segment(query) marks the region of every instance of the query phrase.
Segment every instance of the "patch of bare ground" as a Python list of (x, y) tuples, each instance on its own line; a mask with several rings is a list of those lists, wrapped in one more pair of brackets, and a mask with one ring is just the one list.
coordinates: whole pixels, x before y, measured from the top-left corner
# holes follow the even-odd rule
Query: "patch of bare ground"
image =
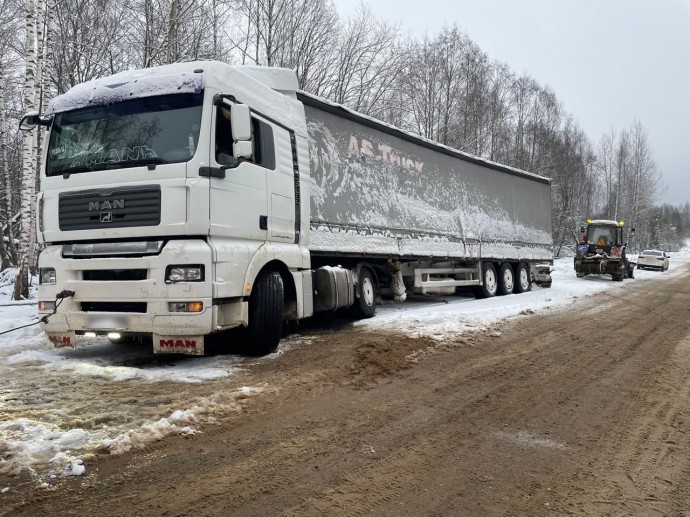
[(483, 332), (468, 334), (444, 342), (355, 327), (317, 332), (311, 343), (291, 348), (276, 360), (249, 365), (243, 374), (212, 384), (216, 393), (233, 392), (248, 381), (271, 388), (250, 398), (195, 436), (167, 438), (148, 447), (117, 456), (100, 455), (91, 460), (85, 477), (65, 480), (47, 491), (26, 483), (0, 497), (0, 515), (293, 515), (419, 515), (575, 515), (686, 516), (690, 505), (690, 403), (690, 275), (685, 273), (670, 280), (642, 282), (582, 300), (572, 310), (526, 316)]

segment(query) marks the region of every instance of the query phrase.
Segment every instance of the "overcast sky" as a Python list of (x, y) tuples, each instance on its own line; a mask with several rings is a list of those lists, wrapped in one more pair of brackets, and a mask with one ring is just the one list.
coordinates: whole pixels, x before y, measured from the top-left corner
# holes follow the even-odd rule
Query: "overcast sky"
[[(661, 195), (661, 201), (677, 204), (690, 202), (690, 0), (370, 0), (365, 2), (377, 18), (400, 24), (404, 31), (419, 36), (436, 34), (443, 26), (456, 24), (493, 59), (505, 62), (517, 73), (528, 73), (539, 82), (552, 88), (568, 112), (572, 114), (597, 148), (603, 134), (629, 128), (637, 118), (648, 131), (655, 160), (663, 175), (665, 190)], [(352, 0), (334, 0), (340, 15), (346, 17), (353, 14), (359, 4)]]

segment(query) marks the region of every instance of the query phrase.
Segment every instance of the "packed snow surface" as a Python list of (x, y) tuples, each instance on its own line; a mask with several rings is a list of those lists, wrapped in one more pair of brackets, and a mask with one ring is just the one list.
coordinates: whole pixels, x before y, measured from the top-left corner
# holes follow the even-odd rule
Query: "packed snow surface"
[[(266, 386), (244, 386), (228, 391), (226, 381), (240, 374), (249, 375), (257, 360), (229, 355), (202, 358), (154, 355), (140, 347), (109, 344), (104, 338), (87, 341), (73, 349), (51, 349), (38, 325), (0, 335), (0, 474), (30, 473), (41, 484), (66, 475), (81, 475), (89, 471), (89, 459), (97, 452), (120, 453), (175, 434), (190, 435), (199, 432), (200, 424), (213, 423), (220, 416), (239, 411), (242, 404), (250, 404), (253, 396), (270, 388)], [(635, 284), (680, 274), (690, 260), (690, 249), (672, 255), (668, 272), (636, 271), (636, 278), (619, 283), (603, 277), (576, 278), (571, 259), (556, 259), (552, 289), (534, 287), (531, 292), (482, 300), (459, 296), (431, 297), (411, 296), (402, 304), (387, 303), (379, 307), (375, 318), (357, 323), (361, 327), (401, 331), (413, 336), (426, 336), (444, 343), (463, 333), (485, 329), (498, 321), (549, 310), (571, 310), (608, 290), (624, 290)], [(0, 279), (0, 332), (36, 322), (36, 305), (11, 301), (7, 274)], [(280, 355), (297, 346), (309, 346), (309, 335), (291, 337), (281, 343), (281, 352), (258, 361), (280, 361)], [(427, 351), (420, 351), (411, 361), (422, 358)], [(0, 487), (0, 497), (9, 487)]]

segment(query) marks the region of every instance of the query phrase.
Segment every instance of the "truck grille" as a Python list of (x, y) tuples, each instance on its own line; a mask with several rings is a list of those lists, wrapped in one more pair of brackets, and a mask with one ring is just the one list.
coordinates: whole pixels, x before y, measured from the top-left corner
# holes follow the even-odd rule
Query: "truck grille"
[(84, 312), (111, 312), (134, 313), (146, 313), (147, 309), (147, 302), (81, 302), (81, 310)]
[(155, 226), (160, 224), (161, 200), (161, 193), (160, 186), (151, 185), (142, 187), (124, 187), (112, 189), (103, 189), (60, 193), (59, 198), (59, 229), (65, 231), (73, 230), (100, 229), (143, 226)]
[(83, 279), (86, 281), (132, 281), (147, 280), (148, 269), (120, 269), (118, 270), (83, 270)]

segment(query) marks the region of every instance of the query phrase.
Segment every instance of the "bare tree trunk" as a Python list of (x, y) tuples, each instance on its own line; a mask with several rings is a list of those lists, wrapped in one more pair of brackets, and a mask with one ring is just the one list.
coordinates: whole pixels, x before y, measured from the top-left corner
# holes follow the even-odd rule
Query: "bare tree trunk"
[(152, 66), (154, 42), (153, 11), (152, 0), (144, 0), (144, 7), (145, 28), (144, 35), (144, 58), (143, 67), (146, 68)]
[[(9, 169), (9, 165), (7, 159), (7, 143), (6, 120), (5, 93), (3, 88), (4, 82), (4, 69), (2, 61), (0, 59), (0, 165), (1, 177), (4, 183), (5, 196), (3, 201), (6, 202), (11, 192)], [(5, 240), (4, 232), (0, 224), (0, 267), (4, 270), (10, 266)], [(9, 218), (7, 210), (3, 210)], [(3, 207), (7, 206), (3, 203)]]
[[(33, 233), (32, 228), (33, 201), (35, 193), (35, 174), (34, 163), (36, 132), (30, 131), (24, 133), (22, 186), (21, 195), (21, 249), (20, 270), (15, 282), (14, 299), (28, 298), (29, 276), (29, 270), (35, 260), (35, 243), (32, 237)], [(36, 6), (33, 0), (26, 0), (25, 4), (26, 14), (26, 36), (25, 43), (26, 67), (24, 91), (24, 104), (27, 111), (35, 111), (36, 68), (37, 68), (35, 43), (36, 39)]]
[(175, 63), (179, 58), (179, 41), (180, 5), (180, 0), (171, 0), (168, 21), (166, 44), (166, 63)]

